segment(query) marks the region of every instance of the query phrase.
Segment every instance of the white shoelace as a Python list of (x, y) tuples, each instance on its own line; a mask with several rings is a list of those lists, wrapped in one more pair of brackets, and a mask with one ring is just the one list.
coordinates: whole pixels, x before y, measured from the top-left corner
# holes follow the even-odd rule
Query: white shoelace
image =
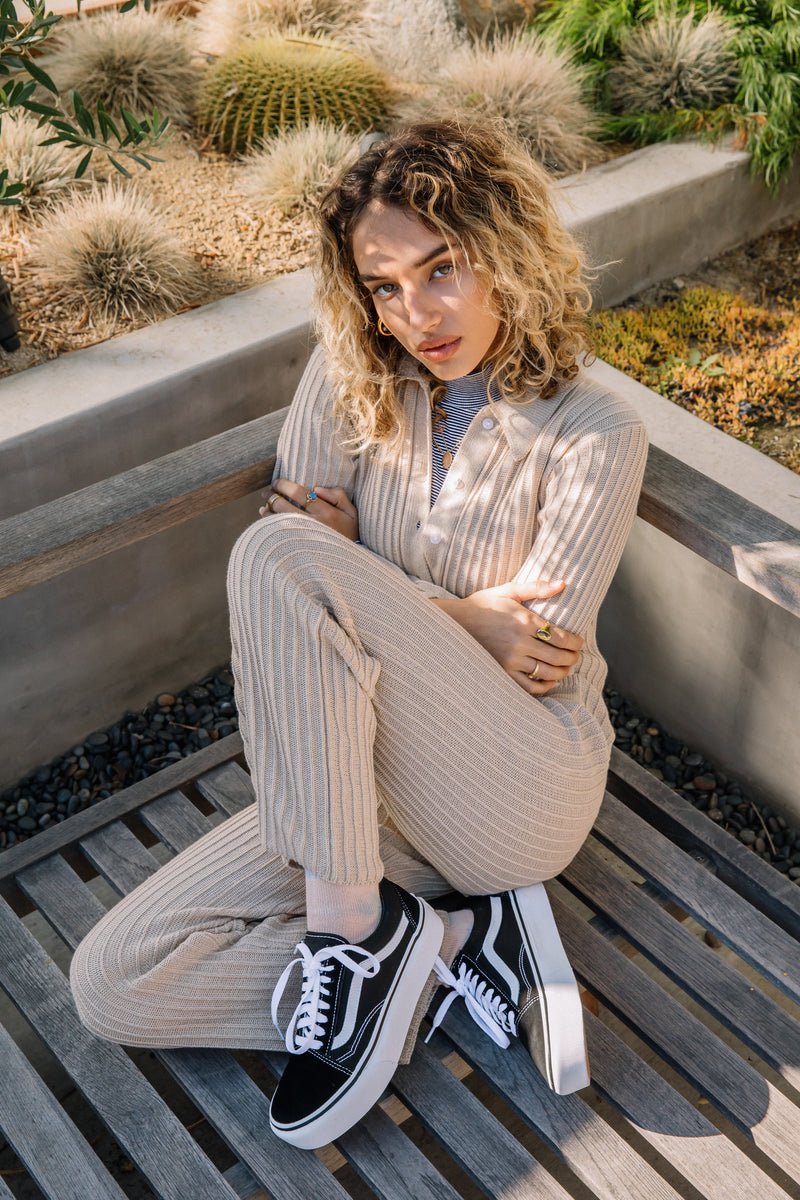
[(462, 960), (456, 977), (438, 956), (433, 968), (440, 981), (451, 989), (445, 997), (434, 1016), (427, 1042), (443, 1020), (449, 1008), (457, 996), (463, 997), (467, 1008), (473, 1019), (496, 1044), (505, 1049), (510, 1045), (509, 1033), (517, 1034), (515, 1016), (508, 1010), (508, 1004), (484, 979), (468, 968)]
[[(278, 1020), (278, 1008), (293, 968), (301, 964), (303, 972), (301, 999), (288, 1025), (285, 1037), (286, 1049), (293, 1054), (301, 1054), (310, 1049), (321, 1048), (329, 1013), (329, 988), (332, 980), (333, 960), (337, 961), (357, 975), (367, 978), (375, 977), (381, 967), (378, 958), (357, 945), (333, 944), (312, 954), (303, 941), (294, 948), (301, 957), (292, 959), (279, 978), (272, 995), (271, 1016), (278, 1031), (282, 1033)], [(349, 955), (352, 951), (363, 957), (361, 962), (356, 961)]]

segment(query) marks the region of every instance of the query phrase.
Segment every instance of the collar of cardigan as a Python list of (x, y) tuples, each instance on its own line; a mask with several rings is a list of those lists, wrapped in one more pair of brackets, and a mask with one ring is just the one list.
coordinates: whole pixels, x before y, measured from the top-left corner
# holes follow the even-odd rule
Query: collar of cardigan
[[(552, 399), (534, 403), (541, 398), (533, 394), (530, 400), (514, 403), (501, 398), (487, 402), (500, 427), (515, 461), (521, 460), (527, 455), (542, 429), (564, 397), (565, 389), (563, 384)], [(417, 360), (406, 352), (398, 365), (398, 376), (419, 383), (426, 406), (429, 406), (429, 384)]]

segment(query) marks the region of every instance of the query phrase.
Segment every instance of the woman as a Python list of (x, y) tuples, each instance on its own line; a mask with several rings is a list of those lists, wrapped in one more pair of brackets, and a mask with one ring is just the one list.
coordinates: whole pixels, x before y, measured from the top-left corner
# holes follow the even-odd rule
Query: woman
[(412, 126), (364, 154), (322, 201), (317, 303), (321, 345), (311, 358), (282, 431), (275, 475), (259, 520), (236, 543), (228, 571), (235, 672), (243, 738), (258, 802), (189, 849), (111, 911), (76, 952), (71, 977), (84, 1023), (105, 1038), (136, 1045), (276, 1048), (269, 1018), (284, 1029), (291, 1059), (272, 1101), (271, 1128), (294, 1145), (316, 1147), (341, 1134), (368, 1110), (408, 1052), (436, 985), (435, 1022), (459, 996), (487, 1034), (503, 1045), (519, 1034), (555, 1091), (569, 1092), (588, 1083), (579, 995), (541, 885), (569, 863), (590, 830), (602, 797), (612, 734), (601, 697), (606, 668), (595, 644), (595, 620), (633, 520), (647, 450), (642, 425), (626, 405), (582, 376), (575, 356), (588, 346), (583, 319), (588, 302), (574, 245), (556, 220), (545, 176), (501, 135), (444, 124)]

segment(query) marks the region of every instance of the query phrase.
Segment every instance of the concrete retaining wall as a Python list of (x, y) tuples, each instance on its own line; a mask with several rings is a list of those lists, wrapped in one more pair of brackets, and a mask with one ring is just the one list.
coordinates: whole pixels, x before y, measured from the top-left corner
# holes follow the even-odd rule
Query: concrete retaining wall
[[(598, 637), (609, 664), (609, 680), (669, 730), (712, 758), (732, 775), (754, 785), (800, 823), (800, 725), (798, 719), (800, 668), (800, 621), (638, 518), (600, 615)], [(594, 377), (630, 399), (646, 423), (651, 441), (800, 531), (800, 481), (797, 475), (688, 413), (600, 361), (589, 370)]]
[[(10, 378), (0, 383), (0, 516), (12, 515), (287, 404), (308, 354), (310, 275), (303, 271)], [(0, 643), (3, 647), (0, 728), (14, 734), (3, 738), (0, 787), (163, 690), (176, 690), (228, 657), (224, 572), (230, 545), (258, 508), (256, 499), (239, 501), (0, 604)], [(673, 275), (800, 212), (800, 172), (775, 203), (748, 175), (747, 155), (693, 145), (650, 147), (561, 184), (565, 219), (586, 245), (592, 263), (622, 261), (599, 272), (595, 292), (604, 303), (614, 303), (651, 282)], [(652, 531), (637, 532), (607, 610), (624, 603), (622, 625), (604, 615), (604, 629), (618, 682), (656, 715), (662, 716), (661, 694), (679, 717), (687, 667), (683, 659), (672, 686), (644, 668), (634, 674), (624, 654), (633, 594), (642, 639), (646, 640), (641, 581), (653, 573), (638, 539), (649, 545)], [(788, 803), (785, 770), (776, 783), (757, 755), (744, 773)], [(703, 749), (721, 738), (715, 757), (730, 761), (724, 729), (709, 727)], [(690, 573), (700, 596), (710, 594), (697, 560), (679, 570)], [(737, 444), (682, 413), (699, 428), (689, 436), (689, 451), (706, 430), (734, 448)], [(720, 658), (730, 658), (730, 638), (720, 629)], [(748, 595), (728, 604), (735, 610), (754, 602)], [(704, 630), (704, 651), (712, 652)]]

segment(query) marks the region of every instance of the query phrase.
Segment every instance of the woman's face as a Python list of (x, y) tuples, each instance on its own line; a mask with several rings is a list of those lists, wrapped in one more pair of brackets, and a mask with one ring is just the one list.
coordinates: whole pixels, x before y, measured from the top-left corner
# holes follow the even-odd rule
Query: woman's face
[(443, 381), (461, 378), (483, 363), (498, 334), (501, 322), (491, 309), (486, 290), (459, 251), (450, 252), (440, 235), (430, 230), (409, 210), (372, 202), (353, 229), (353, 252), (360, 278), (370, 292), (377, 315), (405, 349)]

